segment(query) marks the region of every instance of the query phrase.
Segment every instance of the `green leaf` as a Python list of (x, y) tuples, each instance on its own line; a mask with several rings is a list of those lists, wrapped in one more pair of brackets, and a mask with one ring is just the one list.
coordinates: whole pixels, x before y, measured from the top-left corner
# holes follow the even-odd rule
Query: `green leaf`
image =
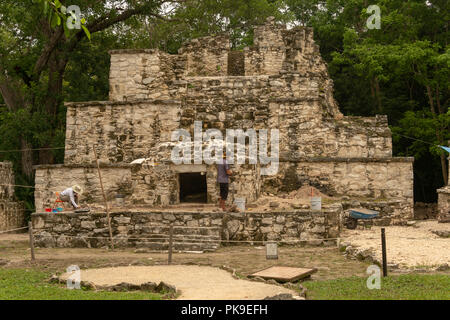
[(59, 0), (55, 0), (55, 2), (54, 3), (56, 8), (59, 9), (61, 6), (61, 2)]
[(53, 14), (51, 20), (51, 27), (54, 28), (58, 25), (58, 21), (59, 17), (57, 14)]
[(46, 1), (43, 2), (44, 8), (44, 15), (46, 15), (48, 11), (48, 2)]
[(81, 26), (85, 32), (85, 33), (89, 40), (91, 40), (91, 35), (88, 29), (83, 25), (81, 25)]
[(70, 32), (68, 28), (66, 23), (63, 24), (64, 32), (67, 40), (68, 39), (70, 38)]

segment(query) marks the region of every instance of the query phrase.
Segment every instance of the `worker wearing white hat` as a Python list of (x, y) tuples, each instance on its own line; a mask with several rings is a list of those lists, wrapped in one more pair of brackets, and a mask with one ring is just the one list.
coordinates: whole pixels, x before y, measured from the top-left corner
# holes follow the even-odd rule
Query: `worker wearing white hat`
[(79, 196), (80, 195), (81, 195), (83, 190), (80, 186), (76, 185), (75, 185), (70, 188), (65, 189), (64, 191), (60, 193), (60, 200), (67, 202), (70, 202), (75, 209), (79, 208), (79, 205), (77, 204)]

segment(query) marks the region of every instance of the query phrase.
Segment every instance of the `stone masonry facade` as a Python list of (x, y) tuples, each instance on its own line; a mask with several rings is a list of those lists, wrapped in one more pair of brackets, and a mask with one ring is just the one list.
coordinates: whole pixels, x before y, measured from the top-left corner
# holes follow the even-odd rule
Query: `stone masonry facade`
[[(195, 39), (185, 44), (175, 56), (158, 50), (111, 50), (110, 87), (109, 101), (67, 102), (67, 121), (64, 165), (36, 166), (36, 208), (39, 213), (49, 204), (55, 192), (76, 182), (86, 190), (86, 203), (99, 203), (101, 199), (93, 149), (95, 147), (102, 168), (105, 188), (110, 200), (118, 193), (123, 194), (125, 205), (169, 206), (180, 203), (180, 172), (201, 172), (206, 175), (208, 203), (216, 203), (218, 196), (215, 165), (197, 164), (176, 165), (171, 161), (172, 131), (185, 128), (193, 137), (195, 121), (202, 121), (203, 130), (218, 129), (225, 134), (226, 129), (279, 129), (279, 169), (276, 175), (262, 177), (260, 164), (233, 165), (234, 176), (231, 185), (234, 197), (246, 198), (247, 203), (255, 202), (263, 192), (279, 193), (295, 190), (304, 185), (312, 185), (329, 196), (354, 198), (372, 208), (389, 206), (381, 215), (394, 223), (413, 217), (413, 158), (392, 158), (392, 139), (386, 116), (366, 117), (343, 116), (333, 96), (333, 83), (313, 38), (313, 29), (304, 27), (288, 29), (270, 19), (263, 25), (254, 28), (254, 45), (241, 51), (231, 51), (229, 37), (225, 34)], [(141, 158), (151, 159), (155, 164), (130, 165), (132, 161)]]
[[(449, 176), (449, 180), (447, 184), (447, 185), (442, 188), (437, 190), (438, 196), (438, 220), (442, 222), (450, 222), (450, 174)], [(450, 157), (448, 158), (449, 162), (449, 175), (450, 173)]]
[(23, 205), (14, 199), (14, 187), (15, 181), (11, 162), (0, 162), (0, 231), (8, 230), (18, 228), (23, 226), (25, 221), (25, 216)]
[[(244, 215), (240, 213), (166, 212), (115, 212), (111, 214), (111, 223), (116, 247), (150, 248), (156, 250), (167, 250), (169, 241), (168, 234), (169, 225), (173, 223), (174, 231), (174, 250), (213, 250), (222, 243), (236, 244), (232, 241), (284, 241), (299, 245), (322, 245), (335, 244), (339, 233), (339, 216), (342, 211), (340, 206), (334, 206), (320, 212), (313, 212), (309, 210), (297, 210), (293, 212), (252, 212)], [(102, 213), (94, 213), (82, 214), (72, 213), (50, 214), (41, 213), (33, 215), (33, 228), (35, 235), (35, 244), (40, 247), (89, 247), (94, 248), (109, 246), (109, 233), (106, 215)]]

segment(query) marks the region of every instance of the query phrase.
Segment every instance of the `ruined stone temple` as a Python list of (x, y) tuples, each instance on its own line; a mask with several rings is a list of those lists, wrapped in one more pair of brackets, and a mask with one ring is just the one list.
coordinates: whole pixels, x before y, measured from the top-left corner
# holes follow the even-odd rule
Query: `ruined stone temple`
[(24, 210), (23, 205), (15, 200), (14, 195), (14, 187), (15, 181), (11, 162), (0, 162), (0, 231), (8, 230), (18, 228), (23, 226), (25, 221), (24, 216)]
[[(231, 51), (228, 35), (213, 36), (196, 39), (184, 44), (176, 56), (157, 50), (112, 50), (111, 56), (109, 101), (68, 102), (64, 165), (36, 166), (36, 213), (33, 220), (37, 228), (47, 228), (45, 235), (52, 239), (47, 245), (73, 245), (64, 235), (97, 235), (105, 232), (104, 211), (82, 215), (54, 215), (41, 213), (54, 199), (54, 193), (77, 183), (84, 188), (83, 201), (94, 206), (103, 203), (93, 149), (97, 152), (108, 198), (113, 204), (118, 193), (124, 197), (122, 209), (112, 215), (114, 234), (125, 239), (131, 235), (138, 237), (155, 232), (145, 224), (152, 222), (164, 228), (170, 222), (180, 226), (204, 226), (217, 229), (219, 237), (246, 239), (304, 239), (336, 237), (339, 231), (339, 215), (350, 206), (360, 206), (381, 211), (380, 223), (398, 223), (413, 216), (413, 158), (392, 158), (392, 139), (386, 116), (367, 117), (343, 116), (333, 96), (333, 85), (310, 28), (298, 27), (289, 30), (270, 19), (265, 24), (254, 28), (254, 46), (238, 51)], [(312, 186), (324, 194), (339, 200), (329, 204), (324, 203), (321, 212), (314, 212), (308, 207), (294, 207), (289, 211), (249, 212), (231, 215), (215, 212), (167, 212), (170, 208), (182, 204), (195, 192), (197, 202), (216, 203), (219, 193), (216, 177), (216, 166), (204, 164), (175, 164), (171, 161), (172, 131), (182, 128), (193, 134), (195, 121), (201, 121), (204, 129), (279, 129), (279, 169), (276, 175), (260, 175), (262, 164), (233, 164), (234, 175), (230, 188), (230, 199), (245, 198), (249, 208), (264, 194), (280, 195), (307, 186)], [(135, 159), (152, 159), (141, 164), (131, 164)], [(77, 240), (77, 245), (98, 245)]]

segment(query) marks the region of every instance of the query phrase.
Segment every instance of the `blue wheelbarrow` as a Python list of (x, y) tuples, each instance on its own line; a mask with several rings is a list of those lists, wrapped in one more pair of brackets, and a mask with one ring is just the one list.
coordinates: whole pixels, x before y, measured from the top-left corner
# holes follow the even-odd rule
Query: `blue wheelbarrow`
[(356, 229), (357, 225), (359, 219), (368, 220), (372, 219), (378, 216), (380, 212), (363, 208), (352, 208), (354, 209), (349, 209), (349, 214), (344, 223), (345, 226), (349, 229)]

